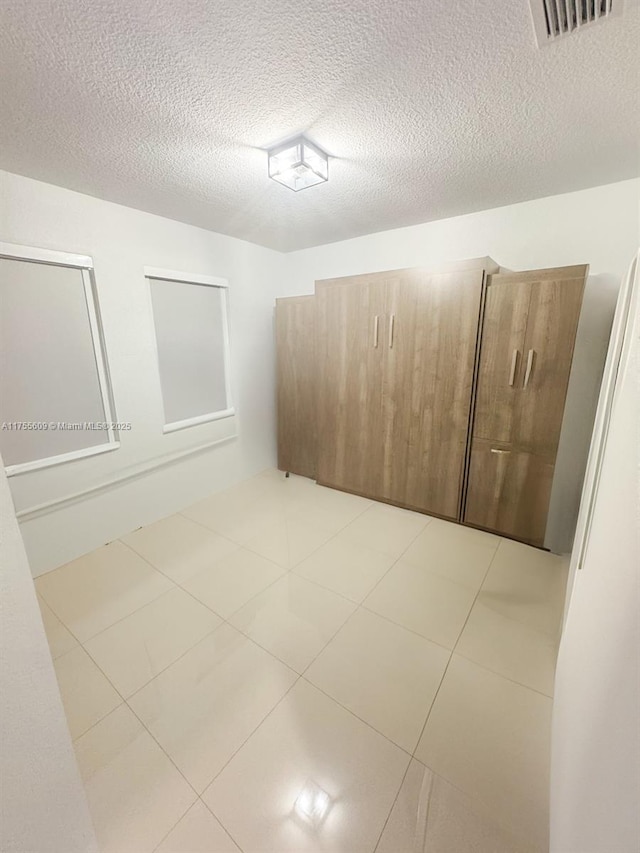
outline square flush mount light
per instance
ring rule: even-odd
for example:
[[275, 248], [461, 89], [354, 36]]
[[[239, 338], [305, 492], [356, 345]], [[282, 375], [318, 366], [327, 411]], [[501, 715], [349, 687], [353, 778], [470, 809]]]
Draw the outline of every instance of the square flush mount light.
[[268, 173], [271, 178], [295, 191], [310, 187], [328, 180], [328, 155], [302, 136], [268, 151]]

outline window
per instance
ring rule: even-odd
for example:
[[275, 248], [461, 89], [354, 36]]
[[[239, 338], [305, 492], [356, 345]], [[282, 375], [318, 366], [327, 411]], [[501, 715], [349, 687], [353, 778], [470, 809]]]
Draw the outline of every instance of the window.
[[119, 446], [114, 428], [107, 370], [93, 281], [91, 258], [0, 243], [0, 448], [9, 476], [112, 450]]
[[145, 273], [149, 281], [164, 412], [164, 433], [233, 415], [228, 375], [229, 351], [226, 298], [227, 294], [227, 282], [221, 279], [146, 268]]

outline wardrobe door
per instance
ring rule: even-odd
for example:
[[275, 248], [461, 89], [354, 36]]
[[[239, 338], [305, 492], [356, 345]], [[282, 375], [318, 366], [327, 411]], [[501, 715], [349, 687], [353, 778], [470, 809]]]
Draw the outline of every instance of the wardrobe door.
[[508, 445], [482, 439], [473, 441], [469, 478], [471, 484], [468, 492], [465, 517], [466, 523], [513, 537], [539, 547], [543, 547], [555, 459], [513, 448]]
[[319, 447], [317, 477], [319, 483], [374, 497], [381, 496], [383, 465], [382, 379], [382, 353], [385, 346], [385, 326], [384, 322], [386, 281], [377, 277], [358, 276], [351, 278], [316, 282], [317, 334], [317, 354], [319, 377], [318, 402], [318, 425]]
[[396, 503], [452, 519], [458, 519], [468, 433], [475, 358], [484, 271], [473, 269], [440, 274], [411, 269], [389, 283], [384, 399], [385, 431], [384, 497]]
[[[543, 546], [552, 484], [587, 266], [502, 274], [493, 278], [489, 288], [482, 336], [476, 407], [464, 520], [470, 524], [487, 528], [538, 546]], [[508, 351], [512, 345], [517, 354], [505, 380]], [[523, 315], [526, 319], [523, 335]]]
[[278, 425], [278, 469], [313, 478], [316, 474], [317, 454], [316, 374], [317, 369], [315, 323], [315, 296], [276, 299], [276, 329], [277, 393]]
[[555, 456], [558, 445], [586, 274], [585, 267], [579, 267], [578, 277], [569, 277], [559, 269], [554, 277], [532, 282], [525, 343], [522, 376], [522, 392], [519, 396], [516, 413], [518, 445], [540, 454]]
[[474, 436], [501, 441], [510, 441], [514, 428], [515, 403], [522, 384], [525, 335], [532, 286], [526, 282], [518, 284], [509, 279], [503, 283], [504, 276], [491, 276], [488, 283], [483, 326], [474, 420]]

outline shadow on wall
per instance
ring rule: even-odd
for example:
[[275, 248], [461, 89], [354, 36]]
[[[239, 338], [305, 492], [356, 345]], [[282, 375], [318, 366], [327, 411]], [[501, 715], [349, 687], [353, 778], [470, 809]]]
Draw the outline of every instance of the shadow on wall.
[[555, 553], [565, 554], [571, 551], [575, 532], [582, 488], [600, 388], [620, 282], [617, 277], [607, 274], [589, 276], [586, 283], [576, 341], [551, 495], [545, 546]]

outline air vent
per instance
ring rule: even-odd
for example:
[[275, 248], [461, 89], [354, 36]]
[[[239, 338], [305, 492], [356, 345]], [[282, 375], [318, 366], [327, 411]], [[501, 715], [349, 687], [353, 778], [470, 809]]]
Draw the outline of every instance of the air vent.
[[529, 0], [538, 45], [542, 46], [558, 39], [563, 38], [586, 27], [603, 21], [610, 17], [621, 14], [622, 8], [622, 0]]

